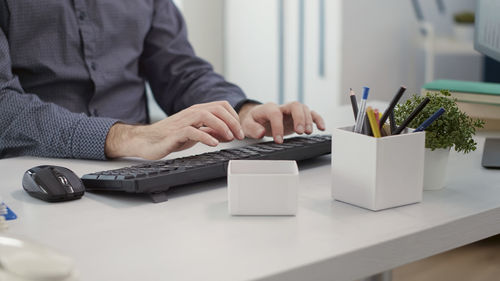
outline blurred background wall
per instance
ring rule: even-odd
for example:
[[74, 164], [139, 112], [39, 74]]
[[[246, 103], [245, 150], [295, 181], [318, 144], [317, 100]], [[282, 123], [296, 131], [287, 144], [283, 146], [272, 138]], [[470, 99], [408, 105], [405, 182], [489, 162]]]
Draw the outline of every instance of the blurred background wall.
[[448, 78], [470, 80], [481, 80], [483, 76], [483, 57], [473, 50], [472, 41], [457, 39], [454, 34], [453, 13], [466, 10], [474, 11], [476, 0], [444, 0], [445, 11], [439, 11], [436, 0], [419, 0], [425, 20], [436, 32], [429, 52], [429, 36], [423, 36], [411, 0], [188, 0], [174, 0], [185, 16], [188, 27], [189, 37], [198, 55], [212, 63], [216, 71], [226, 76], [229, 81], [237, 83], [252, 98], [264, 101], [282, 102], [301, 100], [323, 114], [336, 105], [348, 102], [347, 93], [350, 86], [359, 92], [362, 86], [372, 87], [371, 99], [389, 100], [400, 85], [407, 85], [410, 94], [419, 92], [426, 79], [426, 59], [430, 54], [434, 58], [433, 79]]

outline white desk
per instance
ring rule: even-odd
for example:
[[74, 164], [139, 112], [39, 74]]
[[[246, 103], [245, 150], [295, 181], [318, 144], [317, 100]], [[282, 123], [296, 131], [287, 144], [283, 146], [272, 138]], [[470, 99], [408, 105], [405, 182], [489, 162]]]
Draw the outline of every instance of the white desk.
[[377, 212], [369, 211], [332, 200], [330, 196], [330, 156], [323, 157], [301, 166], [299, 211], [297, 217], [230, 217], [227, 211], [225, 181], [221, 180], [194, 185], [171, 192], [169, 202], [152, 204], [148, 197], [86, 193], [81, 200], [63, 203], [49, 204], [30, 197], [21, 188], [22, 173], [30, 167], [42, 164], [54, 164], [68, 167], [80, 175], [89, 172], [123, 166], [124, 162], [108, 162], [23, 158], [0, 160], [2, 179], [0, 191], [7, 203], [18, 214], [19, 219], [10, 223], [8, 233], [22, 235], [57, 249], [75, 259], [83, 280], [89, 281], [112, 280], [215, 280], [219, 281], [268, 280], [340, 280], [355, 280], [451, 249], [500, 233], [500, 171], [486, 170], [480, 167], [483, 139], [479, 139], [479, 150], [466, 156], [452, 153], [450, 161], [448, 187], [440, 191], [425, 192], [423, 203]]

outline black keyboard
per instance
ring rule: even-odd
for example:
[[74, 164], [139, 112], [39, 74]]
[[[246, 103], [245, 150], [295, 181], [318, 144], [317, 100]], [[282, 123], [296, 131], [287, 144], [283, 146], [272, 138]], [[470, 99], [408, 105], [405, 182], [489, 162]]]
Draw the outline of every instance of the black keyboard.
[[154, 202], [162, 202], [167, 200], [165, 192], [171, 187], [225, 177], [229, 160], [238, 160], [242, 159], [249, 160], [257, 159], [262, 160], [294, 160], [299, 161], [312, 158], [331, 153], [331, 135], [312, 135], [294, 137], [286, 139], [283, 144], [277, 144], [272, 141], [259, 143], [236, 148], [227, 149], [180, 158], [150, 162], [123, 168], [86, 174], [81, 178], [87, 190], [122, 191], [132, 193], [149, 193]]

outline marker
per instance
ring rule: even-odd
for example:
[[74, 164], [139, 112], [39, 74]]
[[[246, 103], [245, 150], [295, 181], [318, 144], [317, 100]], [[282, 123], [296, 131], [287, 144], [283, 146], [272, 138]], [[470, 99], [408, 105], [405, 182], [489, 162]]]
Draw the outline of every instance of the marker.
[[366, 110], [366, 114], [367, 114], [371, 127], [374, 137], [379, 138], [381, 137], [381, 134], [378, 125], [376, 121], [376, 118], [373, 110], [372, 107], [368, 106]]
[[369, 120], [367, 115], [365, 113], [365, 116], [363, 126], [361, 133], [369, 136], [373, 136], [373, 134]]
[[413, 132], [418, 132], [423, 131], [428, 127], [445, 112], [445, 109], [443, 108], [438, 109], [433, 115], [423, 122], [420, 126], [416, 128]]
[[383, 126], [380, 126], [380, 121], [381, 115], [378, 109], [375, 109], [373, 110], [376, 121], [378, 126], [381, 127]]
[[392, 133], [396, 135], [401, 133], [408, 125], [423, 109], [430, 101], [430, 100], [427, 96], [417, 107], [414, 111], [410, 113], [410, 114], [402, 123], [402, 124]]
[[394, 115], [394, 111], [392, 111], [389, 116], [390, 126], [390, 132], [393, 133], [396, 129], [396, 124]]
[[352, 89], [351, 87], [349, 93], [352, 107], [354, 115], [355, 120], [357, 119], [358, 109], [357, 101], [355, 93]]
[[361, 131], [363, 127], [364, 118], [365, 114], [366, 104], [370, 89], [368, 87], [364, 87], [363, 90], [363, 95], [358, 113], [356, 120], [356, 124], [354, 130], [357, 133], [361, 133]]
[[406, 88], [405, 86], [401, 86], [397, 93], [393, 98], [389, 106], [385, 111], [381, 119], [380, 118], [380, 123], [379, 127], [380, 127], [386, 122], [389, 117], [391, 111], [392, 112], [393, 111], [396, 105], [401, 98], [403, 94], [406, 90]]

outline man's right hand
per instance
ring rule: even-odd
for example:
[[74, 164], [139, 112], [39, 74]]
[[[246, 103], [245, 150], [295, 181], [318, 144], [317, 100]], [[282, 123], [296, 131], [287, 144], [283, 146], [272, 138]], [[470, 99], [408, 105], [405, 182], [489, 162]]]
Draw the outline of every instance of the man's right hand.
[[151, 125], [130, 125], [119, 123], [112, 126], [106, 139], [105, 150], [106, 156], [110, 158], [125, 157], [139, 157], [152, 160], [160, 159], [173, 152], [182, 150], [191, 147], [198, 142], [211, 146], [217, 146], [220, 141], [230, 141], [235, 138], [240, 139], [244, 138], [238, 115], [227, 101], [219, 101], [208, 103], [195, 105], [188, 108]]

